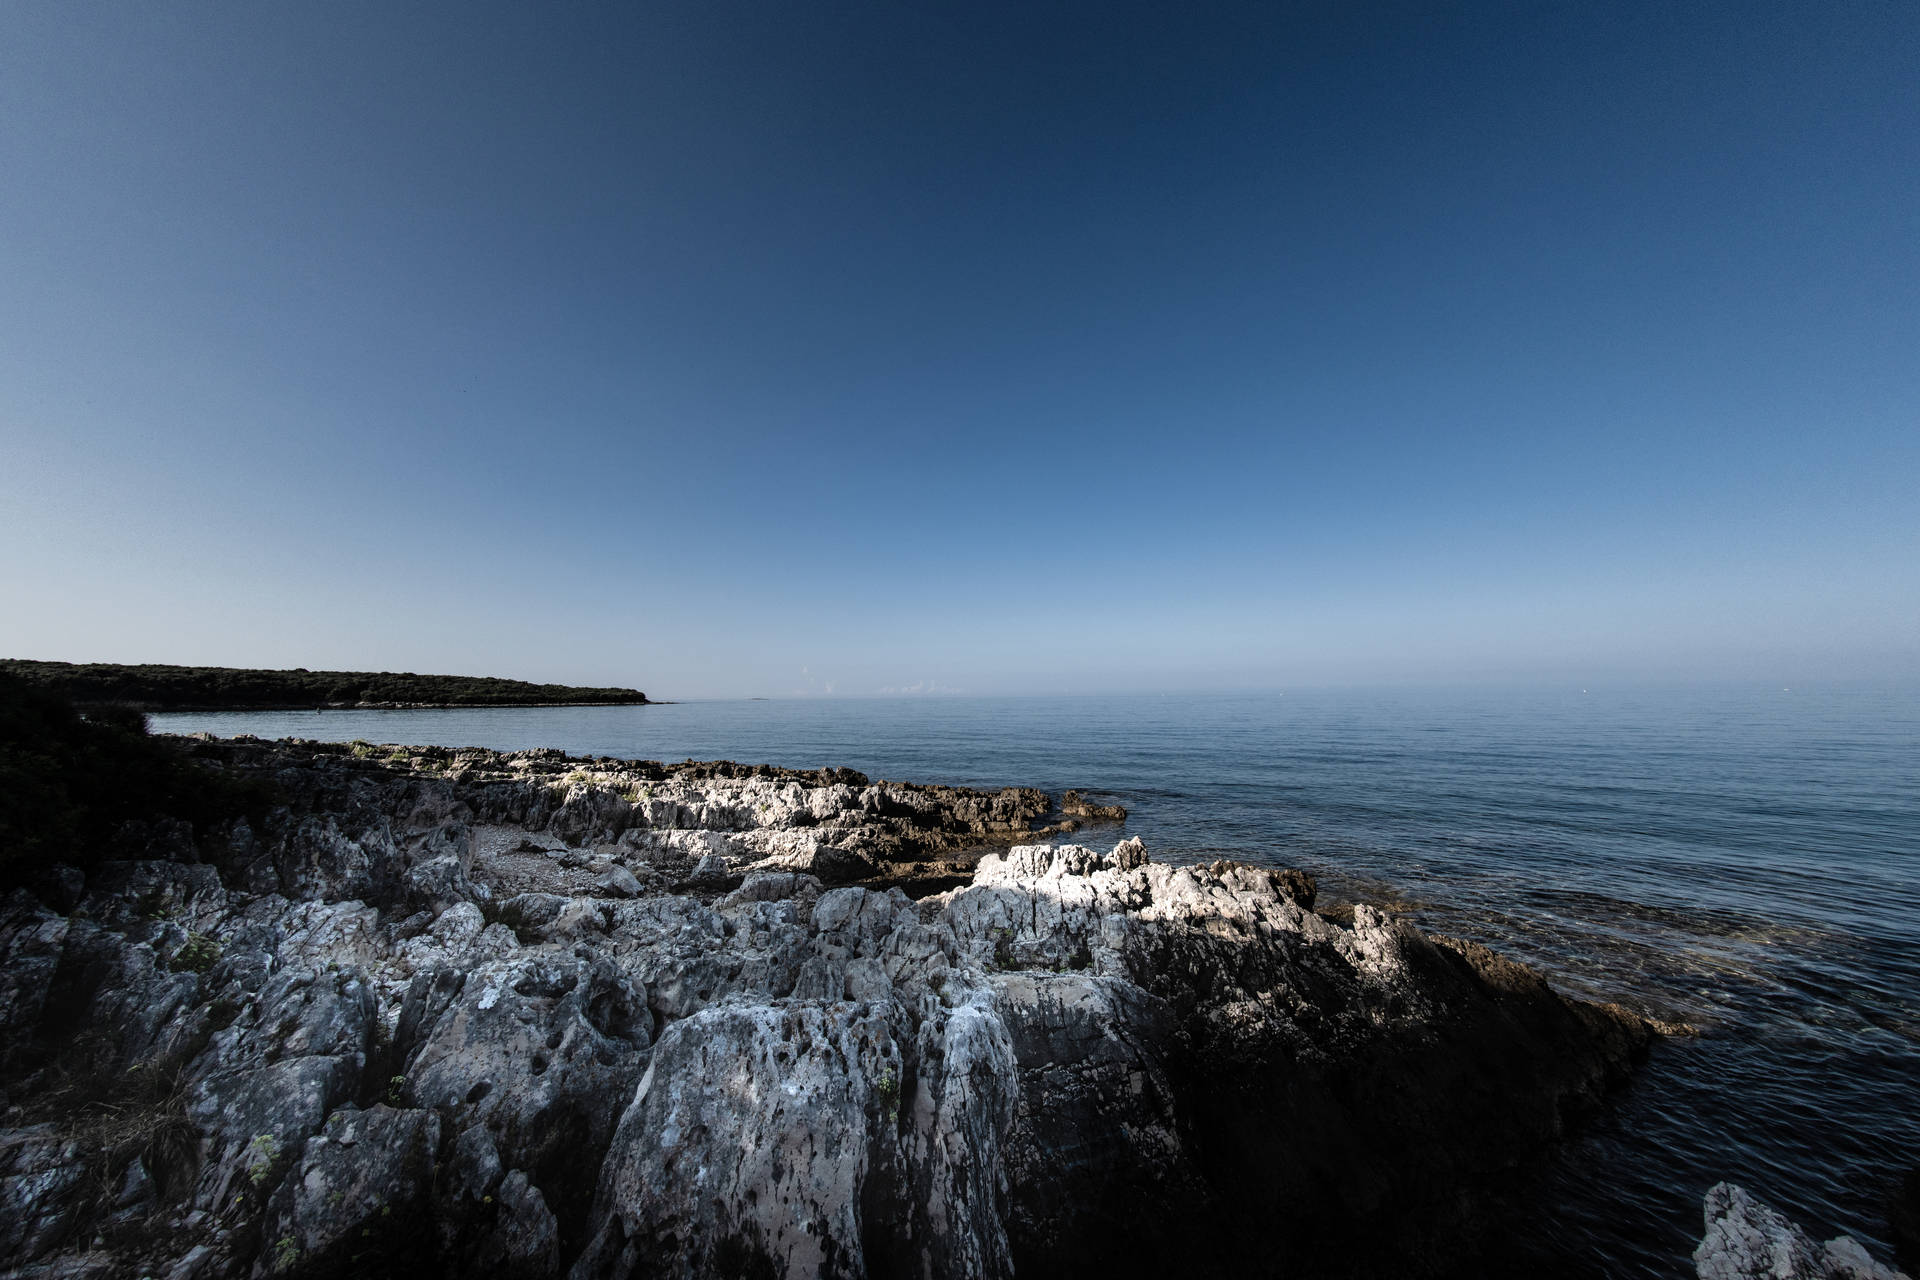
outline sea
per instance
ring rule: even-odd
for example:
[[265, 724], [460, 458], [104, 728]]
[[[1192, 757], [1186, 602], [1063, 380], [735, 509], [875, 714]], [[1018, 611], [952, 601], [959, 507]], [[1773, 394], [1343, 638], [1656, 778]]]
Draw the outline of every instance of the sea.
[[1128, 809], [1126, 823], [1070, 837], [1099, 845], [1137, 834], [1157, 859], [1183, 862], [1230, 858], [1312, 871], [1324, 897], [1389, 905], [1427, 929], [1475, 939], [1544, 970], [1561, 991], [1624, 1004], [1694, 1031], [1661, 1040], [1631, 1084], [1557, 1152], [1489, 1273], [1670, 1277], [1691, 1275], [1704, 1191], [1723, 1178], [1743, 1185], [1823, 1239], [1845, 1232], [1888, 1259], [1887, 1199], [1902, 1173], [1920, 1163], [1920, 687], [1582, 687], [1522, 689], [1309, 689], [1239, 694], [710, 701], [619, 707], [160, 714], [155, 731], [518, 749], [554, 746], [575, 755], [853, 767], [875, 778], [989, 787], [1078, 788]]

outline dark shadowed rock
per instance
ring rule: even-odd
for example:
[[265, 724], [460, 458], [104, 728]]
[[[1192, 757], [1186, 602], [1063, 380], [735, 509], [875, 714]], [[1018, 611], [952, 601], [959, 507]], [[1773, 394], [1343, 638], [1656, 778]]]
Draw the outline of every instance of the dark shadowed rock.
[[43, 906], [33, 894], [18, 889], [0, 900], [0, 1025], [15, 1032], [0, 1038], [0, 1068], [11, 1068], [27, 1056], [32, 1048], [30, 1037], [21, 1033], [39, 1026], [48, 994], [63, 957], [70, 920]]
[[412, 1258], [429, 1263], [433, 1255], [432, 1241], [422, 1237], [417, 1223], [431, 1187], [440, 1138], [440, 1119], [430, 1111], [400, 1111], [379, 1105], [369, 1110], [336, 1111], [307, 1143], [302, 1156], [266, 1206], [265, 1249], [253, 1268], [258, 1275], [331, 1276], [390, 1267]]
[[1906, 1171], [1890, 1197], [1888, 1213], [1889, 1228], [1901, 1263], [1910, 1269], [1920, 1268], [1920, 1165]]
[[24, 1264], [41, 1258], [66, 1240], [80, 1225], [79, 1216], [86, 1203], [87, 1154], [79, 1143], [58, 1132], [53, 1125], [42, 1125], [0, 1132], [0, 1258], [11, 1264]]

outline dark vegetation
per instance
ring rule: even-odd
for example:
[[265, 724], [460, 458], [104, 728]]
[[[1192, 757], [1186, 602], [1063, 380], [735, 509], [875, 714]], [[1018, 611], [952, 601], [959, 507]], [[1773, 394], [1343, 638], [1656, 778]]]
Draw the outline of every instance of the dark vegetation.
[[0, 658], [1, 672], [80, 704], [122, 704], [144, 710], [234, 710], [309, 709], [318, 707], [431, 705], [490, 706], [574, 704], [644, 704], [648, 700], [640, 690], [538, 684], [498, 678], [363, 672], [287, 671], [158, 665], [84, 664]]
[[144, 714], [120, 705], [81, 710], [56, 693], [0, 671], [0, 886], [20, 884], [59, 862], [87, 869], [109, 855], [116, 834], [127, 821], [179, 820], [202, 829], [240, 816], [258, 823], [272, 799], [261, 786], [192, 763], [173, 741], [148, 736]]

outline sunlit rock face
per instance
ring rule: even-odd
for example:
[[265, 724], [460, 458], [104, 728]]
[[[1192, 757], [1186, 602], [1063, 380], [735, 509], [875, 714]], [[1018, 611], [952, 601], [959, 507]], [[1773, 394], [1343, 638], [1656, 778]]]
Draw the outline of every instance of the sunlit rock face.
[[1704, 1201], [1705, 1234], [1693, 1257], [1700, 1280], [1908, 1280], [1904, 1274], [1875, 1261], [1858, 1242], [1844, 1235], [1822, 1244], [1815, 1242], [1805, 1231], [1740, 1187], [1723, 1181], [1710, 1189]]
[[9, 1129], [0, 1135], [0, 1265], [188, 1278], [444, 1272], [530, 1276], [1043, 1276], [1236, 1270], [1260, 1275], [1427, 1274], [1458, 1266], [1514, 1177], [1625, 1072], [1650, 1033], [1631, 1013], [1564, 1000], [1530, 970], [1360, 906], [1344, 924], [1317, 913], [1308, 876], [1242, 865], [1163, 866], [1135, 839], [1110, 849], [1012, 842], [1062, 825], [1044, 793], [894, 787], [843, 774], [569, 761], [550, 753], [355, 753], [344, 748], [205, 744], [211, 763], [275, 775], [287, 802], [261, 826], [142, 846], [140, 834], [63, 909], [22, 890], [0, 912]]

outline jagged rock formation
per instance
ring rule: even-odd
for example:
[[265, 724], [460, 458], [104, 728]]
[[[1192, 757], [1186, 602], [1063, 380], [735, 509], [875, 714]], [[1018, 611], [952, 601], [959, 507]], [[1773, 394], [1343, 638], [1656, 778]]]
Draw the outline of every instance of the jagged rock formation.
[[1820, 1245], [1796, 1225], [1740, 1187], [1722, 1181], [1709, 1190], [1704, 1201], [1705, 1234], [1693, 1257], [1700, 1280], [1908, 1280], [1904, 1274], [1876, 1262], [1857, 1241], [1845, 1235]]
[[[1107, 852], [1023, 843], [962, 870], [963, 846], [1030, 833], [1052, 810], [1042, 793], [892, 787], [843, 773], [570, 761], [553, 754], [389, 753], [240, 742], [199, 748], [225, 767], [273, 772], [286, 803], [259, 829], [129, 831], [125, 859], [0, 904], [0, 1018], [8, 1094], [0, 1150], [0, 1265], [39, 1274], [195, 1277], [372, 1275], [993, 1277], [1231, 1268], [1260, 1275], [1422, 1274], [1465, 1255], [1489, 1198], [1625, 1071], [1650, 1032], [1632, 1013], [1564, 1000], [1529, 970], [1359, 905], [1347, 927], [1315, 913], [1313, 881], [1297, 871], [1156, 865], [1136, 839]], [[951, 860], [963, 884], [916, 900], [882, 877], [916, 855]], [[847, 886], [842, 855], [879, 873]]]
[[[434, 817], [476, 831], [495, 826], [552, 838], [529, 841], [521, 852], [542, 853], [555, 844], [590, 849], [599, 859], [644, 864], [663, 883], [685, 883], [709, 854], [720, 859], [703, 874], [715, 884], [749, 870], [802, 870], [835, 884], [880, 878], [932, 890], [943, 876], [957, 885], [982, 847], [1074, 831], [1081, 823], [1043, 790], [1010, 787], [994, 792], [944, 786], [878, 782], [848, 769], [799, 770], [718, 762], [663, 765], [655, 762], [573, 758], [553, 749], [517, 752], [317, 743], [277, 744], [241, 739], [198, 741], [193, 748], [202, 759], [245, 774], [272, 776], [295, 810], [332, 818], [336, 830], [367, 823], [369, 804], [417, 829]], [[264, 869], [254, 878], [265, 887], [280, 873]], [[281, 890], [301, 897], [304, 887], [287, 882]], [[381, 869], [396, 872], [395, 859], [380, 858]], [[1112, 808], [1106, 820], [1124, 819], [1125, 809]], [[330, 840], [325, 829], [302, 838]]]

